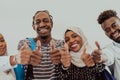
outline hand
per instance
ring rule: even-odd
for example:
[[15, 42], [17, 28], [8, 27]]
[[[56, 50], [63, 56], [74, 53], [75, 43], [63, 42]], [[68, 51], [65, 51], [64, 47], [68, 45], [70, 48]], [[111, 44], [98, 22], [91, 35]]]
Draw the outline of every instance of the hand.
[[54, 65], [55, 64], [56, 65], [60, 63], [61, 55], [59, 49], [55, 48], [55, 43], [52, 39], [50, 43], [51, 48], [50, 57]]
[[32, 55], [32, 51], [31, 50], [25, 41], [24, 45], [20, 48], [20, 53], [15, 55], [14, 58], [15, 56], [15, 60], [17, 64], [24, 64], [22, 65], [26, 64], [29, 64], [30, 60], [30, 56]]
[[36, 50], [33, 51], [31, 56], [30, 59], [30, 65], [31, 63], [34, 67], [35, 66], [41, 63], [42, 59], [42, 54], [40, 48], [41, 50], [41, 43], [38, 39], [36, 43]]
[[71, 57], [69, 52], [68, 45], [65, 43], [64, 47], [66, 48], [61, 49], [61, 61], [64, 67], [69, 67], [71, 63]]
[[83, 52], [81, 56], [81, 58], [87, 67], [91, 67], [95, 65], [94, 61], [91, 55], [87, 53], [86, 52], [86, 48], [84, 46]]
[[102, 55], [101, 50], [99, 43], [96, 41], [95, 43], [97, 48], [99, 49], [94, 50], [92, 54], [93, 56], [93, 58], [96, 63], [100, 63], [101, 61], [101, 53]]

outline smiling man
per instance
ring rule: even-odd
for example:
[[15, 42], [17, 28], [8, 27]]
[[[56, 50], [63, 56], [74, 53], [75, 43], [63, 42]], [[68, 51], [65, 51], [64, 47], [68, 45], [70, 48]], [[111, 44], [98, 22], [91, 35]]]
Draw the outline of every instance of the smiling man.
[[[101, 26], [107, 36], [112, 40], [113, 40], [113, 43], [107, 46], [103, 49], [102, 48], [101, 58], [105, 64], [109, 66], [112, 65], [112, 72], [114, 75], [116, 79], [116, 80], [120, 80], [120, 70], [119, 72], [120, 68], [120, 19], [117, 15], [117, 13], [113, 10], [105, 10], [107, 11], [103, 11], [99, 16], [98, 19], [98, 23], [102, 25]], [[98, 52], [100, 52], [99, 50]]]
[[[25, 79], [28, 80], [60, 80], [59, 76], [60, 77], [61, 63], [67, 62], [63, 60], [63, 59], [63, 57], [61, 61], [61, 53], [60, 49], [64, 47], [64, 43], [63, 40], [57, 40], [53, 38], [52, 39], [51, 31], [53, 27], [53, 19], [52, 17], [47, 10], [42, 10], [44, 11], [37, 11], [33, 17], [33, 28], [37, 34], [37, 36], [33, 38], [28, 38], [24, 40], [19, 41], [18, 50], [20, 50], [22, 54], [23, 53], [26, 55], [24, 56], [30, 56], [28, 63], [28, 65], [25, 65], [25, 71], [26, 75]], [[32, 49], [28, 49], [24, 48], [23, 50], [22, 45], [23, 47], [26, 42], [28, 46], [29, 47]], [[25, 53], [29, 51], [30, 52], [29, 54], [25, 54]], [[62, 66], [66, 67], [65, 65]], [[64, 58], [65, 60], [66, 58], [66, 57]], [[32, 55], [31, 53], [32, 51]]]
[[47, 11], [38, 11], [33, 18], [34, 22], [33, 20], [33, 28], [37, 33], [38, 34], [37, 38], [39, 38], [42, 43], [49, 43], [52, 38], [51, 34], [51, 30], [53, 27], [52, 16], [48, 14], [50, 13]]

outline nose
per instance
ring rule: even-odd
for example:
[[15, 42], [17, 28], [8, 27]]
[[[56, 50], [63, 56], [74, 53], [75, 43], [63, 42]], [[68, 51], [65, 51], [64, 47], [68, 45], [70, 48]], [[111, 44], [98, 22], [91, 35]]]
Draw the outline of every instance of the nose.
[[111, 28], [111, 33], [114, 33], [115, 31], [115, 29]]
[[42, 27], [46, 25], [42, 20], [41, 23], [40, 22], [39, 26]]
[[70, 40], [70, 44], [71, 43], [75, 40], [71, 38]]

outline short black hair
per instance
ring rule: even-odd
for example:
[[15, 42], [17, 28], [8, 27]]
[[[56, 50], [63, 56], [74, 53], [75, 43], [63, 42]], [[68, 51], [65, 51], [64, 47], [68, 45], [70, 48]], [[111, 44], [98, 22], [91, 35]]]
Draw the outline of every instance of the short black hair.
[[32, 25], [34, 25], [34, 20], [36, 15], [41, 12], [44, 12], [48, 14], [50, 18], [51, 22], [52, 22], [53, 17], [51, 16], [48, 10], [40, 10], [38, 11], [37, 11], [33, 17], [33, 20]]
[[116, 11], [112, 10], [106, 10], [104, 11], [99, 15], [97, 20], [99, 24], [101, 24], [106, 20], [112, 17], [117, 17], [118, 18]]

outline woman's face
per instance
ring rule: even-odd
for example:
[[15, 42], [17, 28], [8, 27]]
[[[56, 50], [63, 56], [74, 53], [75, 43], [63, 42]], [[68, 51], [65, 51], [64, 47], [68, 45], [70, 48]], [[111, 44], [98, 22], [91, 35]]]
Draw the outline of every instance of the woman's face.
[[0, 34], [0, 56], [4, 55], [5, 54], [6, 54], [7, 49], [7, 45], [2, 34]]
[[81, 48], [83, 43], [82, 40], [82, 39], [79, 35], [72, 31], [69, 31], [65, 33], [65, 41], [68, 45], [70, 51], [78, 52]]

